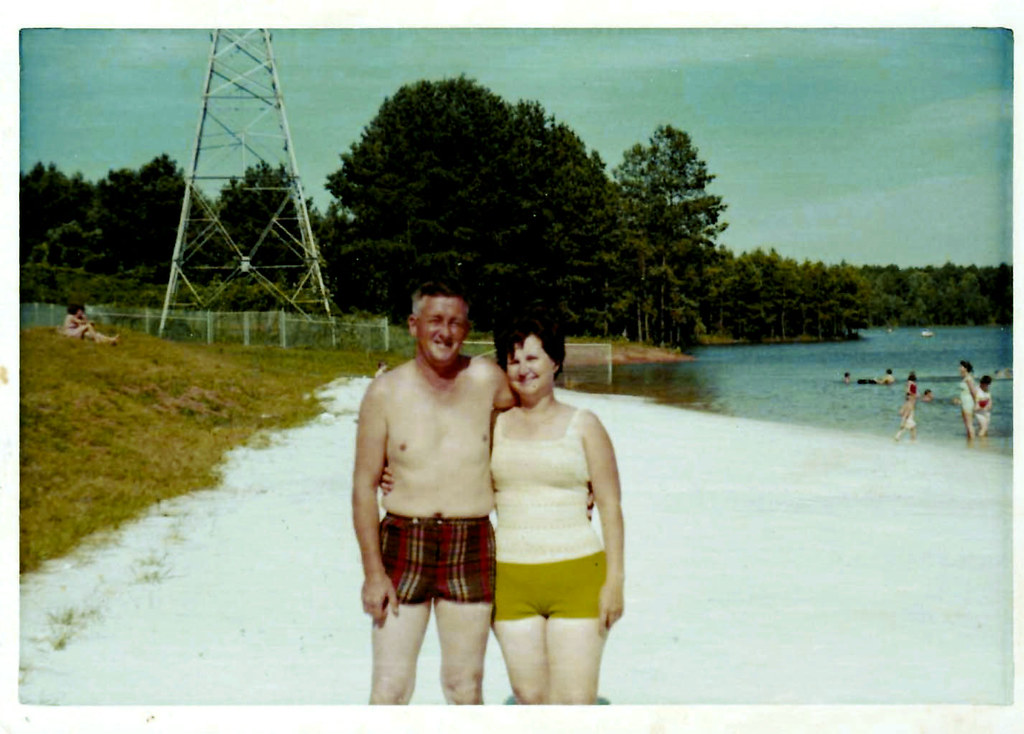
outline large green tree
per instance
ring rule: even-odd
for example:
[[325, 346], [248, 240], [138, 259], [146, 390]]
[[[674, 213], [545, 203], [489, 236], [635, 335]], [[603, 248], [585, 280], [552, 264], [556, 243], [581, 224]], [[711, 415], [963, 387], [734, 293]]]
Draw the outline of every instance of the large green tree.
[[631, 261], [632, 284], [625, 286], [637, 313], [636, 324], [627, 325], [628, 332], [638, 339], [673, 344], [689, 342], [700, 321], [700, 303], [710, 296], [705, 275], [706, 268], [713, 264], [717, 236], [728, 226], [720, 219], [725, 207], [721, 197], [708, 193], [707, 188], [713, 179], [688, 134], [669, 125], [657, 127], [647, 146], [637, 144], [625, 152], [623, 162], [613, 173], [622, 191], [623, 211], [630, 235], [623, 255]]
[[[600, 253], [615, 227], [614, 195], [600, 161], [567, 126], [552, 119], [535, 101], [511, 104], [470, 79], [460, 78], [406, 85], [384, 103], [359, 140], [342, 157], [342, 167], [328, 178], [328, 188], [340, 203], [334, 214], [345, 218], [345, 224], [334, 229], [345, 238], [328, 244], [332, 283], [366, 283], [385, 298], [392, 316], [399, 319], [408, 312], [408, 292], [418, 280], [434, 277], [460, 281], [471, 297], [474, 321], [485, 328], [524, 299], [537, 298], [557, 305], [571, 321], [597, 320], [609, 305], [593, 292], [592, 283], [600, 278]], [[362, 297], [341, 287], [335, 295], [339, 303], [360, 304]], [[376, 248], [395, 257], [385, 259], [372, 252]]]
[[114, 273], [136, 270], [151, 278], [167, 277], [167, 267], [172, 253], [181, 210], [184, 187], [183, 173], [165, 153], [143, 165], [139, 170], [125, 169], [113, 170], [97, 183], [90, 222], [99, 233], [100, 248], [92, 266], [97, 272]]
[[19, 230], [21, 263], [40, 263], [70, 267], [80, 267], [91, 259], [92, 245], [89, 241], [89, 215], [95, 195], [94, 185], [84, 180], [80, 172], [68, 177], [52, 163], [45, 167], [41, 162], [35, 164], [28, 173], [20, 175], [20, 194], [19, 201], [20, 215]]

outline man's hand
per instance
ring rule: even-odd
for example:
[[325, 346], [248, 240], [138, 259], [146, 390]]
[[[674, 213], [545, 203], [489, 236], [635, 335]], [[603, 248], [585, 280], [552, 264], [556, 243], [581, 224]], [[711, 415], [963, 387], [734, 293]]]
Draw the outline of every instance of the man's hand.
[[362, 600], [364, 611], [372, 617], [375, 626], [383, 626], [386, 619], [389, 608], [396, 617], [399, 613], [397, 596], [393, 584], [387, 576], [383, 575], [366, 578], [362, 588]]

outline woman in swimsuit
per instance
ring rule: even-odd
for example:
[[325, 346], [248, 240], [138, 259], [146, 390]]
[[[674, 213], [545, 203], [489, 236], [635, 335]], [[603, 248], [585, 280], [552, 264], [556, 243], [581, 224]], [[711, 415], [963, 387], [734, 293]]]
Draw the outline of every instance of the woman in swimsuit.
[[[498, 416], [494, 428], [491, 467], [496, 494], [497, 522], [496, 534], [497, 564], [493, 628], [500, 645], [517, 702], [525, 704], [592, 704], [597, 698], [600, 661], [607, 633], [623, 613], [623, 524], [618, 473], [612, 444], [601, 422], [590, 412], [558, 402], [553, 388], [564, 359], [564, 341], [555, 324], [542, 315], [519, 320], [496, 341], [498, 362], [505, 368], [519, 405]], [[587, 517], [588, 490], [592, 490], [602, 528], [600, 537]]]
[[962, 417], [966, 430], [968, 442], [975, 438], [975, 431], [973, 422], [975, 403], [975, 396], [976, 388], [972, 377], [973, 367], [969, 361], [961, 360], [959, 367], [959, 371], [961, 379], [959, 399]]
[[119, 344], [119, 334], [112, 337], [102, 334], [96, 330], [95, 325], [86, 317], [84, 306], [77, 304], [70, 304], [67, 309], [67, 313], [60, 330], [64, 335], [74, 338], [91, 340], [97, 343], [115, 345]]

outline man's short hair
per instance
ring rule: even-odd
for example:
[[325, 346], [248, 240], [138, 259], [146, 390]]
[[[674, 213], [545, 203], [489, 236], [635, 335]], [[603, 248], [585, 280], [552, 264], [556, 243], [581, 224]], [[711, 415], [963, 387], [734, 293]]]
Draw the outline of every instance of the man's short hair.
[[466, 302], [468, 307], [468, 300], [465, 295], [461, 290], [446, 283], [438, 281], [427, 281], [420, 285], [414, 292], [412, 296], [412, 312], [415, 316], [419, 312], [423, 299], [431, 296], [452, 297], [459, 298]]
[[505, 328], [495, 334], [496, 360], [503, 370], [507, 369], [508, 358], [517, 346], [522, 345], [526, 338], [533, 334], [539, 339], [545, 352], [556, 364], [555, 376], [561, 373], [565, 357], [565, 339], [557, 320], [546, 309], [536, 308], [511, 320]]

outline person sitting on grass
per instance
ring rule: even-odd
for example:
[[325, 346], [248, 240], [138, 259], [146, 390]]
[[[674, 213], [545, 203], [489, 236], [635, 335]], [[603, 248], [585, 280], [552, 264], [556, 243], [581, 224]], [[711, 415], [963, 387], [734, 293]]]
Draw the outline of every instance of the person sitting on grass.
[[67, 337], [91, 340], [100, 344], [108, 344], [115, 347], [119, 342], [119, 334], [111, 337], [98, 332], [93, 322], [89, 321], [86, 316], [84, 306], [72, 303], [67, 308], [67, 314], [59, 331]]

